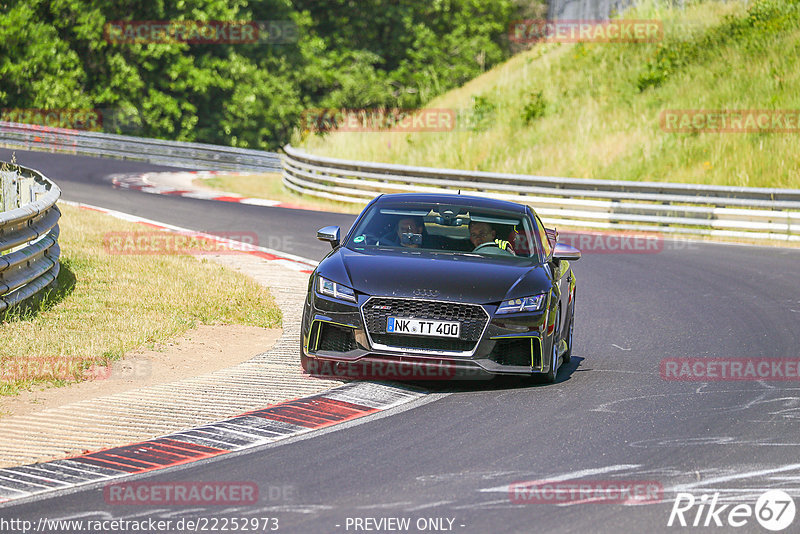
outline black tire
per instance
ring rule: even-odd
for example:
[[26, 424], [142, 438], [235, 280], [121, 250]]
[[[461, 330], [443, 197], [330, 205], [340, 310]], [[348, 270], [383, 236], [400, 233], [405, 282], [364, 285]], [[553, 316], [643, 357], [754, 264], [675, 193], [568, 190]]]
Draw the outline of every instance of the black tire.
[[575, 293], [573, 293], [572, 300], [572, 312], [570, 317], [570, 321], [567, 339], [567, 349], [564, 354], [563, 359], [564, 364], [570, 363], [571, 359], [571, 355], [573, 347], [574, 339], [573, 332], [575, 316]]
[[574, 316], [570, 320], [570, 324], [568, 332], [567, 343], [567, 349], [562, 356], [563, 363], [566, 364], [571, 361], [571, 355], [573, 340], [573, 336]]

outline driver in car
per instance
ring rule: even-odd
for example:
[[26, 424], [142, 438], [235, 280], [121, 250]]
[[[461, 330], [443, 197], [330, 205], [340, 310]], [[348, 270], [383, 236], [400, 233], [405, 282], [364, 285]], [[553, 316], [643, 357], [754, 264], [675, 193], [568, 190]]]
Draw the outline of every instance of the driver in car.
[[486, 254], [510, 256], [514, 256], [514, 253], [509, 250], [510, 246], [508, 242], [496, 239], [496, 231], [492, 228], [490, 224], [483, 222], [470, 222], [469, 226], [470, 240], [475, 247], [473, 252], [478, 252]]

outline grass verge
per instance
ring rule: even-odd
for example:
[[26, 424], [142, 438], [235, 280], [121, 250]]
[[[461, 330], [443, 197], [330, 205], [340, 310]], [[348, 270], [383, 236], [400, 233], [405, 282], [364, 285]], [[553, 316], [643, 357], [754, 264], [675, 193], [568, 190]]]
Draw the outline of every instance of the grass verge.
[[245, 276], [226, 269], [211, 261], [183, 255], [117, 255], [108, 253], [103, 245], [103, 235], [109, 232], [143, 232], [143, 227], [98, 213], [62, 205], [61, 234], [58, 240], [62, 250], [59, 286], [31, 308], [15, 311], [0, 318], [0, 395], [11, 395], [35, 385], [57, 386], [101, 375], [99, 369], [132, 349], [171, 339], [200, 324], [238, 324], [268, 328], [280, 327], [282, 315], [269, 291]]

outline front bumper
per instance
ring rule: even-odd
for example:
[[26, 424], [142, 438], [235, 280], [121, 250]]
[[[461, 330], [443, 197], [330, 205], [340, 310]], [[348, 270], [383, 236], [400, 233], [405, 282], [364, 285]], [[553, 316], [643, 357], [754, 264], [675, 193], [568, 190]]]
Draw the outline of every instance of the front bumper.
[[[545, 339], [552, 333], [552, 325], [548, 333], [548, 305], [541, 312], [495, 316], [496, 305], [463, 304], [412, 298], [396, 299], [408, 310], [413, 308], [421, 319], [463, 320], [462, 326], [478, 316], [478, 308], [483, 316], [483, 324], [479, 326], [473, 322], [471, 328], [462, 328], [460, 339], [396, 336], [385, 332], [385, 320], [365, 313], [365, 305], [379, 300], [381, 304], [394, 297], [374, 297], [360, 296], [358, 304], [348, 304], [317, 294], [311, 287], [304, 308], [302, 327], [302, 348], [311, 373], [355, 378], [429, 380], [490, 378], [496, 375], [528, 375], [549, 372], [550, 358], [544, 356]], [[425, 308], [430, 311], [435, 307], [438, 314], [459, 314], [457, 318], [443, 316], [425, 316]], [[470, 307], [471, 315], [465, 312]]]

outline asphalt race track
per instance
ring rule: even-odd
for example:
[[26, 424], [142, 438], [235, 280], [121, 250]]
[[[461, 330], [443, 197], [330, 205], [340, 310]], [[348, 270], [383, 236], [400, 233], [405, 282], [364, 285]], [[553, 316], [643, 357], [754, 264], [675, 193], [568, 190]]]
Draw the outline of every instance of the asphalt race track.
[[[719, 493], [719, 506], [729, 505], [719, 516], [728, 532], [728, 513], [738, 502], [752, 504], [768, 489], [781, 488], [797, 500], [800, 495], [800, 392], [796, 380], [687, 381], [662, 379], [661, 364], [667, 358], [797, 358], [800, 341], [800, 250], [665, 241], [658, 252], [605, 254], [588, 252], [573, 266], [578, 279], [575, 344], [572, 363], [560, 370], [557, 384], [545, 385], [500, 378], [490, 382], [426, 384], [433, 393], [415, 404], [293, 440], [139, 477], [138, 481], [251, 481], [259, 485], [261, 498], [257, 505], [230, 507], [123, 506], [106, 504], [102, 486], [75, 490], [0, 509], [0, 517], [38, 521], [42, 518], [102, 519], [259, 518], [278, 518], [279, 532], [448, 531], [470, 533], [513, 532], [667, 532], [686, 529], [667, 525], [677, 492], [691, 493], [699, 503], [685, 513], [686, 522], [706, 522], [706, 510], [699, 510], [700, 496]], [[315, 239], [316, 228], [334, 223], [348, 229], [354, 216], [161, 196], [114, 188], [102, 177], [114, 173], [134, 173], [168, 168], [134, 162], [16, 151], [18, 163], [40, 170], [61, 186], [64, 199], [84, 202], [198, 230], [257, 232], [264, 245], [318, 260], [329, 247]], [[661, 488], [660, 502], [632, 505], [616, 502], [584, 502], [509, 493], [510, 483], [533, 481], [649, 482]], [[739, 532], [766, 532], [751, 515]], [[392, 530], [388, 518], [410, 519], [408, 530]], [[800, 516], [786, 532], [800, 531]], [[7, 160], [12, 151], [2, 149], [0, 159]], [[687, 529], [701, 532], [714, 526]]]
[[0, 160], [9, 161], [13, 151], [19, 164], [37, 169], [56, 182], [62, 190], [62, 199], [94, 205], [201, 231], [239, 233], [256, 231], [260, 245], [308, 258], [320, 258], [330, 249], [329, 245], [316, 240], [316, 230], [322, 225], [332, 224], [339, 225], [346, 231], [355, 219], [353, 215], [317, 213], [310, 211], [236, 204], [149, 194], [131, 190], [115, 189], [105, 177], [111, 174], [133, 174], [157, 171], [174, 171], [182, 169], [139, 162], [15, 150], [0, 148]]

